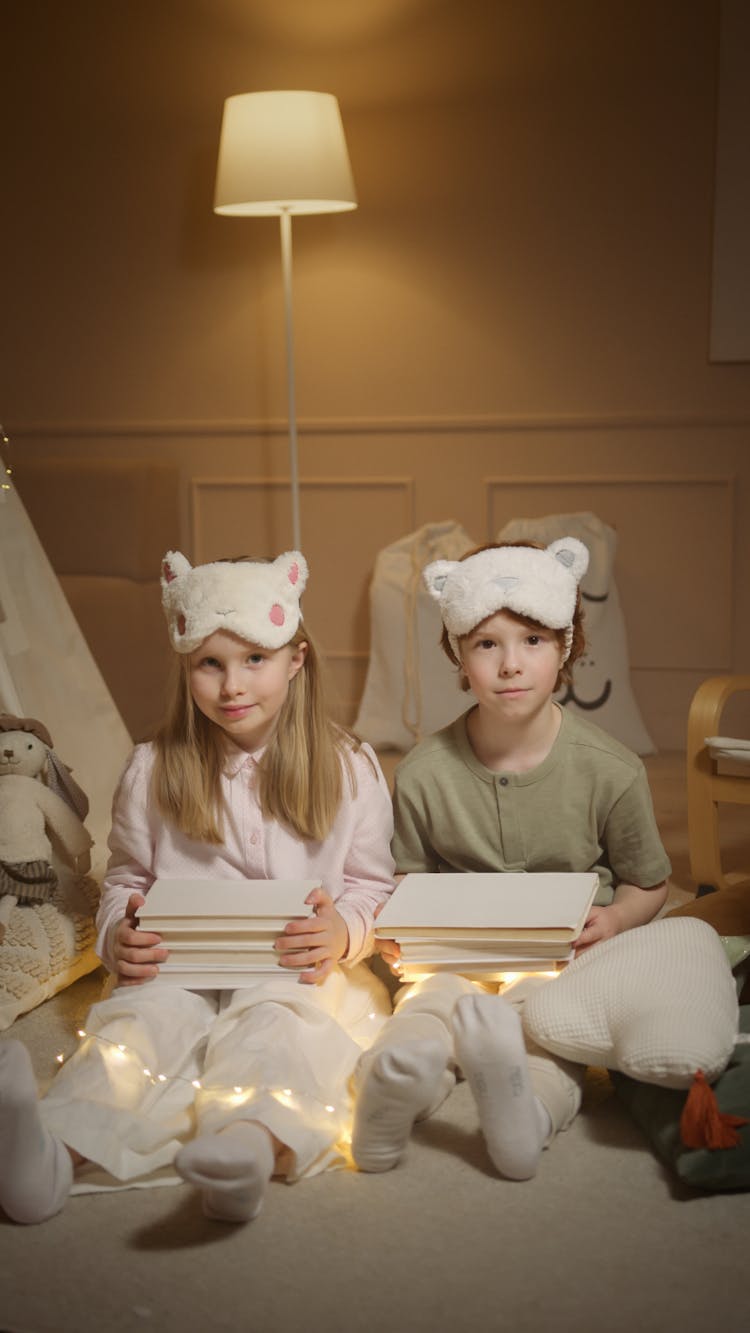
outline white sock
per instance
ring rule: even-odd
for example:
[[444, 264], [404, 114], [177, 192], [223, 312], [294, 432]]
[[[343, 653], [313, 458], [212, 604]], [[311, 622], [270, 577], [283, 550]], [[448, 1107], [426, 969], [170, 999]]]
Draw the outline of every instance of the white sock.
[[60, 1211], [70, 1191], [73, 1178], [72, 1159], [65, 1145], [44, 1127], [39, 1111], [36, 1081], [28, 1051], [21, 1042], [13, 1039], [0, 1043], [0, 1205], [7, 1216], [16, 1222], [30, 1224], [43, 1221]]
[[415, 1120], [430, 1107], [439, 1103], [446, 1078], [453, 1084], [453, 1074], [447, 1070], [447, 1048], [437, 1040], [406, 1040], [391, 1047], [382, 1048], [363, 1060], [355, 1105], [352, 1138], [352, 1156], [359, 1169], [371, 1172], [387, 1171], [398, 1163], [405, 1149]]
[[551, 1130], [549, 1114], [532, 1092], [521, 1020], [510, 1004], [498, 995], [465, 995], [458, 1000], [454, 1011], [453, 1022], [457, 1059], [472, 1090], [477, 1106], [480, 1123], [491, 1159], [500, 1174], [511, 1179], [529, 1179], [535, 1174], [544, 1144]]
[[275, 1163], [275, 1151], [269, 1132], [259, 1123], [239, 1120], [218, 1133], [200, 1136], [186, 1144], [175, 1157], [175, 1166], [181, 1177], [201, 1190], [204, 1215], [214, 1219], [232, 1222], [246, 1222], [256, 1217], [261, 1210], [266, 1186], [272, 1175]]

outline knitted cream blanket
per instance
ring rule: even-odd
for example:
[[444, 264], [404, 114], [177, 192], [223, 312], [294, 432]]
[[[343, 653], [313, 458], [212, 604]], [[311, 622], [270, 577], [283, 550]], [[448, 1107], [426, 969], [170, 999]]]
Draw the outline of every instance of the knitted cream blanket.
[[100, 961], [94, 952], [95, 934], [94, 919], [99, 891], [97, 883], [89, 877], [81, 876], [72, 884], [59, 886], [49, 901], [37, 904], [19, 903], [9, 895], [0, 899], [0, 933], [4, 932], [0, 948], [0, 1031], [9, 1027], [18, 1015], [26, 1012], [98, 966]]

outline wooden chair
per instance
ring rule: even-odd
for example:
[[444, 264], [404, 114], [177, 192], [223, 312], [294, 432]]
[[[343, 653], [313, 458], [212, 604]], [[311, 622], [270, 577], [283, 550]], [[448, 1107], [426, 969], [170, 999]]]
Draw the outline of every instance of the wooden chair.
[[709, 678], [700, 685], [692, 700], [688, 716], [687, 750], [688, 837], [691, 874], [698, 887], [698, 895], [718, 889], [727, 889], [747, 879], [750, 892], [750, 866], [747, 873], [723, 873], [719, 832], [718, 804], [723, 803], [750, 804], [750, 762], [744, 775], [741, 768], [733, 764], [731, 773], [720, 771], [722, 764], [711, 752], [705, 738], [720, 735], [720, 719], [727, 700], [737, 692], [750, 691], [750, 675], [723, 675]]

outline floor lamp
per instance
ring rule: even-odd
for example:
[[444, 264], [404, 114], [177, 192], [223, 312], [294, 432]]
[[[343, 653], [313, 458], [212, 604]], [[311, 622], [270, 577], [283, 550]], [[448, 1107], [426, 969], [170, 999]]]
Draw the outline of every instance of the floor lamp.
[[347, 211], [356, 208], [357, 200], [337, 98], [330, 94], [304, 91], [273, 91], [242, 94], [227, 98], [224, 104], [213, 211], [228, 216], [279, 216], [285, 311], [289, 448], [294, 548], [300, 549], [299, 485], [296, 417], [292, 288], [292, 215]]

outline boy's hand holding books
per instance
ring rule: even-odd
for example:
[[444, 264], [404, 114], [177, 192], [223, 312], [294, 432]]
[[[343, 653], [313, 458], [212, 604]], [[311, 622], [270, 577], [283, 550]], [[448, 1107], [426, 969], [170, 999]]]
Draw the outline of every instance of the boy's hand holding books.
[[584, 927], [575, 943], [574, 951], [577, 956], [596, 943], [613, 937], [622, 932], [647, 923], [652, 920], [667, 899], [668, 885], [666, 881], [646, 889], [622, 881], [616, 889], [612, 903], [608, 905], [596, 905], [591, 907]]
[[593, 907], [582, 931], [574, 945], [574, 953], [576, 957], [596, 943], [619, 934], [623, 928], [616, 905], [612, 904], [607, 906], [601, 905]]

